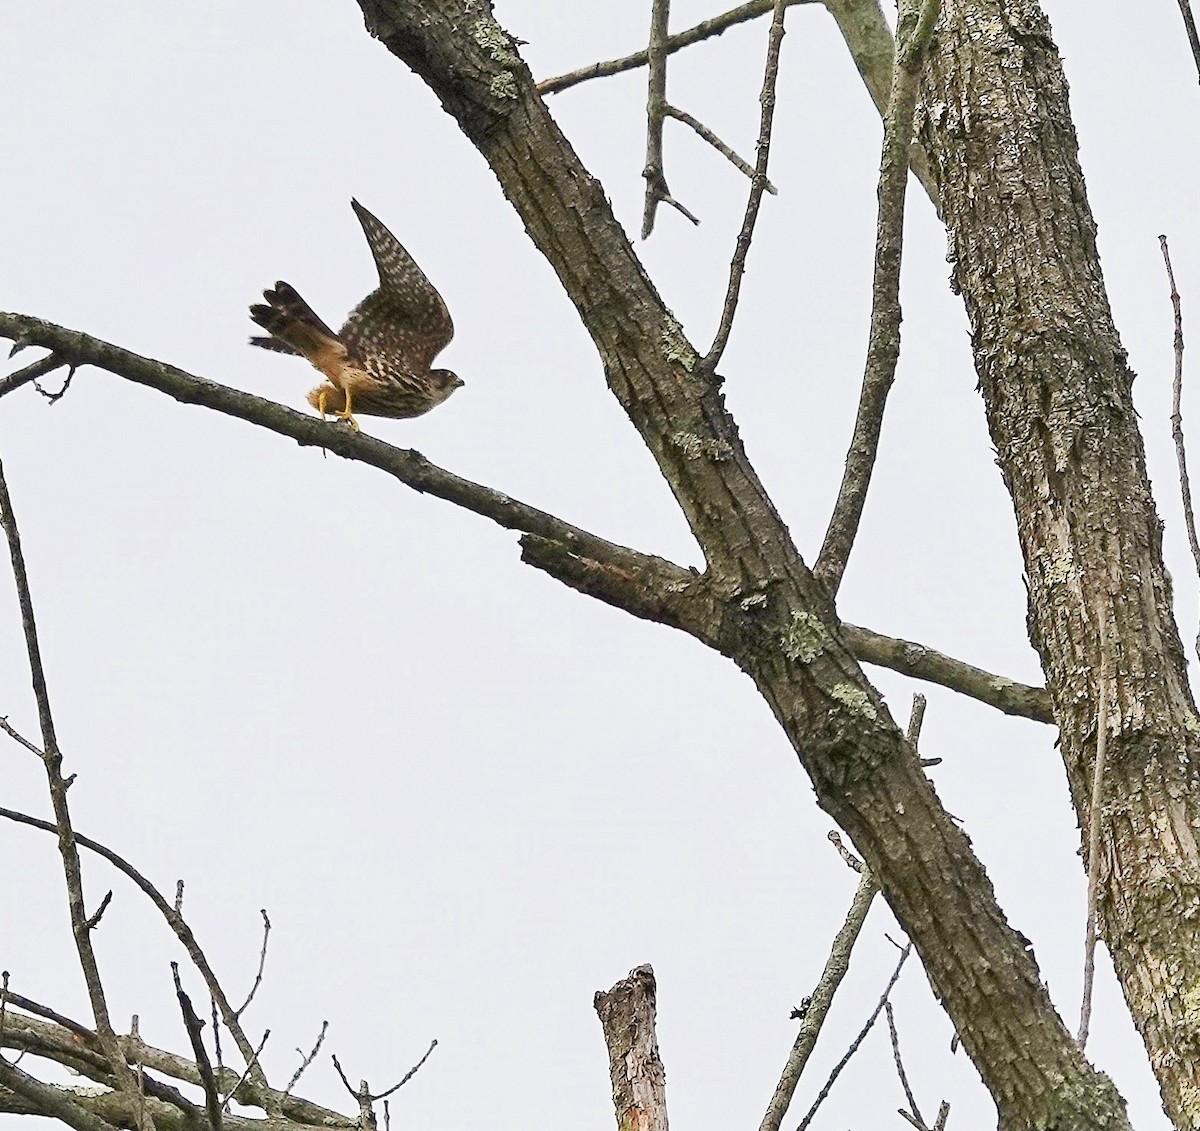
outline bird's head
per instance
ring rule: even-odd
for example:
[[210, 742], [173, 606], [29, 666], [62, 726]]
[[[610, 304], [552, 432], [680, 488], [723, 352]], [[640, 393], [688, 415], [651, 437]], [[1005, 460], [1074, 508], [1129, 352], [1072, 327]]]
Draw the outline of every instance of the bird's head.
[[430, 371], [430, 386], [434, 404], [438, 404], [445, 400], [458, 388], [464, 385], [464, 381], [451, 371], [444, 369], [435, 369]]

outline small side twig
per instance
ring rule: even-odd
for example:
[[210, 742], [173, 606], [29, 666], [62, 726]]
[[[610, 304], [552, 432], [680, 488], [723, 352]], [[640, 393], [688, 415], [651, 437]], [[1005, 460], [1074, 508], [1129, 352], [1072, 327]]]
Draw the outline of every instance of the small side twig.
[[93, 930], [98, 926], [113, 897], [113, 893], [111, 888], [105, 895], [94, 913], [85, 920], [85, 925], [88, 930]]
[[299, 1049], [295, 1050], [302, 1056], [302, 1061], [290, 1080], [284, 1091], [284, 1097], [289, 1096], [303, 1074], [313, 1063], [325, 1039], [328, 1029], [329, 1023], [326, 1019], [322, 1024], [320, 1032], [311, 1051], [306, 1055]]
[[767, 171], [776, 98], [775, 93], [781, 46], [785, 31], [784, 18], [787, 5], [786, 0], [774, 0], [760, 100], [761, 108], [755, 167], [745, 213], [731, 262], [728, 284], [719, 325], [712, 344], [701, 365], [705, 372], [713, 375], [728, 343], [739, 299], [741, 284], [763, 194], [767, 186]]
[[[737, 168], [748, 177], [753, 178], [755, 174], [755, 169], [722, 140], [709, 128], [692, 115], [668, 103], [664, 109], [666, 115], [687, 125], [705, 141], [723, 155]], [[778, 189], [768, 180], [765, 184], [765, 191], [777, 196]]]
[[900, 1082], [909, 1106], [909, 1113], [902, 1111], [899, 1113], [921, 1131], [927, 1131], [907, 1077], [900, 1048], [898, 1031], [895, 1024], [894, 1011], [891, 1001], [886, 1001], [885, 1010], [893, 1052], [894, 1061]]
[[1087, 908], [1087, 919], [1080, 1026], [1077, 1039], [1081, 1050], [1085, 1048], [1089, 1033], [1094, 975], [1094, 964], [1097, 935], [1097, 913], [1099, 878], [1101, 813], [1103, 804], [1103, 775], [1105, 769], [1109, 699], [1109, 668], [1107, 620], [1102, 607], [1099, 613], [1099, 647], [1100, 651], [1096, 737], [1096, 750], [1092, 793], [1088, 824], [1089, 833]]
[[251, 1003], [262, 982], [267, 954], [271, 924], [266, 909], [260, 909], [264, 927], [258, 967], [252, 986], [246, 998], [236, 1011], [236, 1016], [240, 1018]]
[[883, 1009], [907, 959], [912, 949], [911, 941], [903, 949], [899, 960], [887, 984], [879, 1002], [861, 1030], [842, 1057], [832, 1070], [825, 1084], [797, 1129], [797, 1131], [804, 1131], [810, 1124], [817, 1111], [829, 1094], [836, 1079], [865, 1039]]
[[647, 129], [646, 158], [643, 173], [646, 183], [641, 239], [645, 240], [653, 232], [658, 203], [668, 203], [696, 225], [700, 221], [670, 194], [663, 167], [663, 135], [665, 118], [667, 114], [666, 91], [666, 62], [670, 0], [653, 0], [649, 44], [647, 54], [649, 69], [647, 108]]
[[842, 481], [825, 538], [812, 571], [834, 597], [839, 588], [858, 530], [877, 455], [887, 398], [895, 376], [900, 350], [901, 305], [899, 296], [904, 217], [916, 101], [919, 89], [921, 65], [940, 9], [940, 0], [903, 0], [900, 4], [890, 96], [884, 120], [884, 135], [878, 191], [878, 216], [870, 325], [867, 354], [857, 414]]
[[[751, 0], [720, 15], [704, 21], [667, 39], [666, 52], [670, 54], [708, 38], [719, 35], [733, 26], [771, 13], [775, 0]], [[536, 89], [542, 95], [557, 93], [591, 79], [606, 77], [648, 65], [648, 51], [642, 50], [624, 57], [600, 62], [538, 82]], [[788, 7], [801, 3], [814, 3], [818, 0], [785, 0]]]
[[[32, 382], [36, 383], [39, 379], [67, 364], [66, 360], [51, 353], [46, 357], [27, 365], [4, 378], [0, 380], [0, 398]], [[70, 372], [74, 373], [74, 366]]]
[[[1170, 420], [1176, 454], [1185, 524], [1189, 543], [1198, 576], [1200, 576], [1200, 540], [1198, 540], [1188, 471], [1181, 410], [1184, 344], [1181, 301], [1177, 288], [1170, 256], [1167, 238], [1165, 234], [1158, 237], [1170, 288], [1170, 296], [1174, 318], [1174, 366], [1172, 412]], [[1194, 645], [1200, 658], [1200, 634]]]
[[68, 374], [57, 392], [49, 392], [43, 388], [39, 380], [34, 379], [33, 383], [36, 390], [51, 406], [57, 403], [68, 391], [75, 375], [77, 367], [72, 365], [69, 369]]

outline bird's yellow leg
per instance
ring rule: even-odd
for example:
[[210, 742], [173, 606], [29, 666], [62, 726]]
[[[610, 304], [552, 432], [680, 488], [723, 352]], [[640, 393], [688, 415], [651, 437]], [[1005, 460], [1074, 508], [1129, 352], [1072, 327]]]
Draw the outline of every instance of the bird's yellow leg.
[[317, 398], [317, 408], [323, 422], [327, 415], [327, 389], [323, 388], [318, 389]]
[[337, 414], [339, 418], [347, 422], [355, 432], [361, 431], [360, 426], [352, 414], [352, 395], [351, 391], [348, 387], [344, 389], [345, 405], [344, 409]]

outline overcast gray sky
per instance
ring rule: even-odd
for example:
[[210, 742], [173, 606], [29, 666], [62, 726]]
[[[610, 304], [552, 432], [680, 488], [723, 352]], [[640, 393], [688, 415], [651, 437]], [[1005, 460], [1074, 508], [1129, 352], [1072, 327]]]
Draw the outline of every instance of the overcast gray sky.
[[[746, 677], [692, 640], [585, 599], [519, 563], [515, 536], [370, 471], [88, 369], [53, 408], [28, 388], [0, 404], [0, 450], [22, 527], [77, 827], [120, 851], [166, 890], [187, 880], [186, 913], [234, 998], [251, 983], [263, 906], [274, 924], [266, 982], [246, 1019], [273, 1032], [263, 1060], [274, 1082], [285, 1081], [324, 1021], [350, 1077], [389, 1087], [437, 1036], [440, 1048], [393, 1102], [397, 1127], [526, 1129], [534, 1121], [591, 1131], [612, 1126], [606, 1058], [591, 996], [643, 961], [655, 965], [670, 1110], [677, 1128], [756, 1127], [795, 1033], [787, 1012], [813, 984], [854, 888], [794, 755]], [[367, 431], [615, 540], [695, 565], [700, 557], [653, 463], [611, 397], [579, 320], [482, 161], [421, 82], [365, 33], [356, 4], [285, 0], [180, 5], [3, 0], [0, 80], [0, 308], [38, 315], [299, 408], [315, 375], [297, 360], [248, 349], [246, 305], [277, 278], [288, 279], [333, 324], [375, 284], [371, 259], [348, 203], [354, 194], [394, 230], [449, 301], [458, 336], [442, 358], [467, 381], [449, 403], [419, 421], [362, 420]], [[880, 123], [828, 15], [816, 4], [789, 11], [770, 173], [780, 195], [765, 202], [723, 374], [750, 456], [811, 561], [838, 484], [865, 350]], [[914, 187], [906, 251], [904, 347], [875, 483], [839, 604], [846, 619], [925, 643], [1014, 678], [1037, 682], [1011, 513], [984, 428], [961, 305], [947, 290], [944, 233]], [[1186, 315], [1200, 331], [1196, 81], [1175, 4], [1071, 3], [1047, 3], [1066, 65], [1110, 293], [1132, 364], [1186, 640], [1195, 635], [1197, 586], [1185, 551], [1169, 438], [1171, 319], [1156, 236], [1170, 234]], [[1073, 1027], [1078, 1010], [1085, 885], [1053, 731], [925, 687], [930, 701], [922, 745], [945, 805], [965, 823], [1014, 924], [1031, 938], [1055, 1000]], [[697, 229], [667, 209], [640, 252], [692, 341], [704, 349], [714, 331], [748, 182], [678, 123], [666, 124], [671, 191], [704, 221]], [[0, 959], [17, 991], [86, 1019], [52, 838], [0, 826], [4, 872]], [[117, 890], [97, 938], [117, 1019], [137, 1012], [152, 1044], [185, 1048], [167, 966], [179, 949], [164, 924], [120, 876], [89, 862], [90, 900]], [[555, 96], [551, 109], [633, 233], [641, 222], [645, 72], [635, 72]], [[645, 0], [502, 0], [495, 8], [539, 78], [638, 48], [649, 24]], [[752, 156], [767, 25], [760, 20], [672, 59], [670, 97]], [[957, 1128], [989, 1126], [994, 1110], [913, 961], [895, 993], [914, 1086], [927, 1114], [948, 1097]], [[878, 906], [787, 1124], [794, 1125], [880, 993], [894, 960], [895, 924]], [[1165, 1127], [1154, 1084], [1104, 958], [1090, 1051], [1123, 1090], [1139, 1128]], [[824, 1127], [903, 1126], [885, 1033], [876, 1031], [842, 1078]], [[11, 585], [0, 580], [0, 713], [30, 736], [37, 730]], [[0, 757], [3, 803], [46, 814], [42, 768], [13, 744]], [[299, 1090], [343, 1110], [353, 1109], [324, 1058]], [[917, 684], [875, 672], [899, 718]], [[674, 0], [673, 29], [715, 13], [716, 4]]]

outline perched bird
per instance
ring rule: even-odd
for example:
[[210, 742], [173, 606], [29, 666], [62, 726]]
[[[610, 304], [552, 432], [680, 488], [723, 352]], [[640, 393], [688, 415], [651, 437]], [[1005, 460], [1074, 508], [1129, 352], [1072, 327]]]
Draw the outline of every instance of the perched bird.
[[353, 310], [337, 334], [325, 324], [293, 287], [281, 280], [264, 292], [265, 303], [250, 306], [250, 318], [269, 335], [250, 337], [250, 343], [265, 349], [304, 356], [327, 380], [308, 393], [307, 401], [323, 415], [331, 411], [359, 431], [353, 412], [392, 418], [409, 418], [425, 414], [465, 383], [450, 370], [431, 368], [432, 363], [453, 337], [453, 324], [445, 302], [401, 244], [381, 222], [355, 200], [350, 201], [364, 231], [378, 269], [380, 285]]

